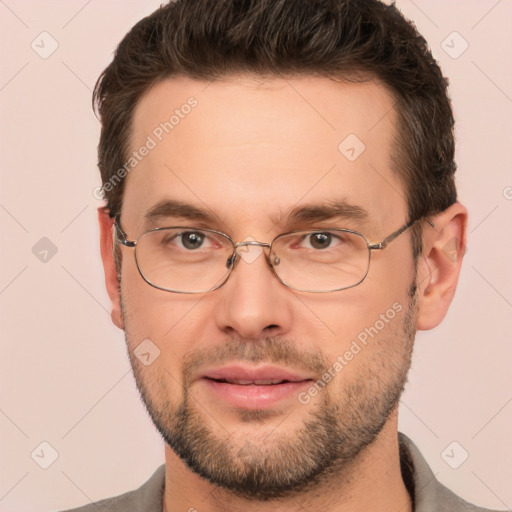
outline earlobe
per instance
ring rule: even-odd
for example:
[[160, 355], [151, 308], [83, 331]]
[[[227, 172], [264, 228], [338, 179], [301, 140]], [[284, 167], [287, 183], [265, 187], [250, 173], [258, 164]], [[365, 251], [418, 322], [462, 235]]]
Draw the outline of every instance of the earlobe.
[[467, 210], [460, 203], [456, 203], [431, 219], [435, 227], [425, 226], [423, 236], [423, 252], [418, 261], [418, 290], [419, 306], [417, 322], [417, 329], [426, 330], [434, 328], [443, 320], [454, 296], [466, 247]]
[[121, 310], [121, 305], [120, 288], [117, 271], [113, 255], [113, 229], [114, 219], [110, 217], [108, 208], [100, 207], [98, 210], [98, 217], [100, 232], [100, 244], [101, 256], [103, 264], [105, 277], [105, 282], [108, 294], [111, 301], [112, 308], [111, 313], [111, 317], [114, 324], [121, 329], [124, 329]]

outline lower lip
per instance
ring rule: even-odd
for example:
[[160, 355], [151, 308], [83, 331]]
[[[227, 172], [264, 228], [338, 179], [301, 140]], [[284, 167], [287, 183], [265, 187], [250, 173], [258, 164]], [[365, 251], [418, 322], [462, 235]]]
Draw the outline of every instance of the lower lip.
[[270, 407], [285, 399], [292, 397], [296, 397], [302, 389], [310, 385], [311, 381], [309, 380], [270, 385], [240, 385], [223, 382], [219, 382], [205, 377], [203, 380], [210, 391], [233, 406], [248, 409], [261, 409]]

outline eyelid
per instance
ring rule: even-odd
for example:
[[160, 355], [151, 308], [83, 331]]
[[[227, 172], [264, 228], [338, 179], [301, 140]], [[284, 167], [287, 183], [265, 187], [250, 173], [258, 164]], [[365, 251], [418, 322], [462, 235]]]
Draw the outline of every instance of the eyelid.
[[300, 228], [289, 231], [286, 233], [294, 233], [298, 232], [309, 233], [321, 233], [328, 232], [334, 234], [337, 232], [347, 232], [345, 231], [352, 232], [361, 233], [359, 228], [351, 227], [347, 227], [345, 226], [341, 227], [338, 225], [333, 226], [314, 226], [310, 228], [309, 227], [305, 228]]
[[[329, 226], [320, 226], [316, 225], [311, 227], [298, 227], [295, 229], [289, 229], [278, 234], [274, 237], [272, 241], [283, 236], [302, 233], [306, 236], [308, 234], [323, 233], [327, 232], [338, 238], [341, 237], [344, 231], [353, 232], [357, 233], [364, 237], [358, 228], [344, 227], [339, 227], [339, 225]], [[193, 226], [185, 224], [181, 225], [179, 223], [175, 224], [166, 224], [167, 225], [156, 226], [146, 231], [160, 231], [174, 229], [180, 230], [179, 233], [199, 231], [203, 233], [207, 236], [223, 236], [233, 244], [237, 243], [231, 236], [223, 231], [215, 229], [211, 227], [205, 227], [198, 225]], [[336, 231], [340, 231], [342, 232], [336, 235]]]
[[206, 234], [209, 232], [225, 234], [221, 231], [219, 231], [209, 227], [194, 226], [189, 224], [181, 223], [174, 223], [170, 224], [166, 223], [165, 225], [159, 225], [147, 228], [144, 232], [160, 231], [171, 230], [178, 230], [179, 233], [190, 232], [203, 232]]
[[158, 229], [181, 228], [196, 229], [200, 231], [207, 230], [211, 230], [216, 231], [215, 227], [207, 222], [200, 220], [196, 220], [178, 217], [167, 217], [164, 219], [158, 220], [154, 220], [144, 224], [143, 228], [145, 232], [154, 230]]
[[327, 232], [331, 233], [332, 232], [348, 230], [349, 228], [329, 227], [321, 227], [323, 228], [318, 228], [303, 230], [312, 233], [320, 233]]
[[182, 236], [191, 233], [197, 233], [204, 234], [201, 247], [205, 244], [205, 248], [213, 247], [218, 244], [218, 242], [213, 235], [196, 228], [190, 228], [186, 227], [183, 229], [178, 228], [178, 229], [171, 227], [170, 229], [176, 230], [171, 234], [166, 234], [166, 230], [170, 228], [163, 228], [156, 231], [163, 235], [162, 241], [166, 243], [172, 244], [180, 248], [188, 250], [184, 246]]

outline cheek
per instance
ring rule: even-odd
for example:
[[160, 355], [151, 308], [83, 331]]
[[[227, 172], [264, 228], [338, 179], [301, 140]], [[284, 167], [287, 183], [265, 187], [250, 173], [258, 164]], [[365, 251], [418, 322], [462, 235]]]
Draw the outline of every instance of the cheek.
[[142, 350], [144, 342], [151, 348], [150, 342], [156, 346], [155, 352], [159, 351], [158, 364], [155, 368], [163, 365], [178, 376], [183, 355], [190, 348], [190, 340], [198, 339], [198, 331], [202, 327], [201, 323], [197, 318], [197, 306], [202, 296], [188, 296], [161, 291], [149, 285], [141, 278], [135, 265], [123, 265], [123, 276], [121, 290], [127, 342], [130, 351]]
[[166, 360], [161, 355], [149, 365], [142, 364], [139, 360], [134, 360], [132, 363], [136, 382], [145, 402], [150, 407], [153, 415], [166, 414], [170, 411], [176, 410], [183, 402], [183, 386], [180, 372], [180, 368], [170, 368]]
[[411, 300], [409, 293], [415, 278], [415, 271], [410, 247], [406, 243], [399, 247], [397, 240], [395, 248], [391, 246], [381, 253], [377, 251], [371, 261], [369, 274], [358, 291], [363, 294], [359, 307], [360, 311], [363, 312], [363, 320], [366, 324], [361, 327], [367, 327], [379, 319], [380, 315], [385, 314], [390, 308], [405, 311]]
[[127, 346], [138, 386], [144, 393], [145, 398], [151, 401], [156, 410], [164, 410], [166, 402], [174, 410], [183, 400], [182, 364], [191, 335], [186, 332], [189, 327], [181, 302], [168, 299], [167, 293], [154, 289], [137, 276], [134, 280], [127, 279], [123, 282], [122, 295], [125, 318], [125, 330]]
[[[363, 283], [356, 287], [324, 296], [310, 296], [302, 295], [297, 307], [303, 309], [302, 314], [297, 316], [302, 325], [294, 331], [298, 333], [307, 331], [309, 336], [316, 332], [317, 337], [321, 332], [326, 344], [321, 350], [325, 350], [331, 343], [343, 347], [346, 342], [351, 340], [366, 328], [372, 325], [396, 303], [400, 304], [401, 308], [405, 309], [408, 302], [407, 292], [409, 285], [405, 280], [401, 286], [395, 283], [374, 280], [367, 278]], [[301, 307], [301, 302], [305, 307]]]
[[197, 301], [197, 297], [171, 293], [160, 290], [146, 283], [139, 273], [135, 262], [123, 260], [121, 291], [124, 309], [128, 322], [132, 329], [132, 334], [162, 338], [174, 328], [178, 328], [181, 321]]
[[[294, 330], [301, 340], [314, 340], [318, 350], [323, 352], [328, 365], [338, 364], [332, 370], [337, 376], [334, 390], [346, 379], [353, 380], [368, 372], [369, 367], [381, 366], [392, 357], [397, 361], [403, 357], [407, 357], [409, 342], [404, 336], [404, 318], [410, 302], [408, 291], [413, 275], [394, 275], [388, 272], [385, 279], [368, 278], [357, 287], [340, 292], [335, 298], [334, 294], [329, 297], [300, 297], [306, 307], [300, 321]], [[338, 378], [338, 374], [345, 377]]]
[[331, 396], [348, 396], [355, 396], [360, 393], [376, 397], [390, 386], [409, 367], [412, 344], [411, 333], [406, 330], [404, 324], [408, 306], [397, 301], [377, 314], [368, 315], [368, 319], [352, 318], [352, 323], [339, 337], [337, 342], [325, 347], [326, 360], [328, 367], [321, 380], [328, 383]]

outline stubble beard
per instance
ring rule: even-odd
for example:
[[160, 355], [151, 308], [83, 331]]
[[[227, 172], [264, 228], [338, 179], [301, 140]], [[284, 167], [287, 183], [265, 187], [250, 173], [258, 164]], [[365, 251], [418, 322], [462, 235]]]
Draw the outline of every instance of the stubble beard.
[[[328, 365], [321, 355], [299, 353], [292, 341], [274, 337], [267, 337], [257, 343], [236, 338], [228, 340], [222, 348], [206, 349], [193, 353], [183, 364], [181, 380], [183, 384], [181, 400], [178, 406], [171, 404], [165, 384], [166, 375], [148, 377], [131, 349], [128, 352], [136, 382], [143, 402], [153, 422], [165, 441], [190, 469], [211, 483], [243, 498], [263, 501], [300, 495], [337, 475], [343, 475], [356, 459], [359, 453], [374, 441], [397, 405], [406, 383], [412, 355], [417, 313], [417, 298], [415, 286], [410, 286], [410, 301], [399, 326], [385, 339], [380, 339], [378, 343], [386, 347], [364, 366], [364, 375], [358, 375], [357, 381], [344, 383], [334, 398], [330, 392], [329, 385], [321, 391], [302, 425], [293, 431], [284, 431], [278, 427], [263, 439], [248, 439], [241, 441], [231, 436], [211, 418], [198, 401], [189, 392], [189, 380], [194, 368], [206, 361], [220, 364], [229, 361], [265, 362], [290, 364], [293, 368], [306, 368], [321, 376]], [[241, 412], [239, 418], [244, 423], [252, 422], [259, 423], [276, 413], [266, 410]], [[135, 340], [130, 341], [128, 316], [123, 304], [122, 309], [126, 335], [127, 347], [133, 347]], [[333, 381], [344, 378], [343, 371]], [[169, 384], [177, 386], [177, 378]]]

